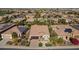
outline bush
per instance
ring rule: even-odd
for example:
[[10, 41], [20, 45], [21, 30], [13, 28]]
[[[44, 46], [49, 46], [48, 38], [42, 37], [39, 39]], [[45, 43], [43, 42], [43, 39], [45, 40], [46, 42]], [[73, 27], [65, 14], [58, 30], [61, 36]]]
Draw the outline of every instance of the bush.
[[46, 42], [45, 46], [49, 47], [53, 45], [51, 43], [47, 43]]
[[13, 38], [18, 38], [18, 36], [16, 32], [13, 32], [12, 35]]
[[44, 46], [43, 45], [40, 41], [39, 46], [40, 47]]
[[30, 42], [29, 42], [25, 45], [28, 46], [30, 45]]
[[57, 41], [58, 39], [58, 37], [57, 36], [53, 36], [48, 39], [51, 41]]
[[24, 40], [24, 41], [21, 42], [21, 45], [24, 46], [29, 46], [30, 44], [30, 42]]
[[63, 38], [54, 37], [50, 37], [50, 42], [52, 42], [54, 46], [55, 45], [63, 45], [64, 43], [64, 42]]
[[58, 44], [60, 45], [64, 45], [64, 41], [63, 38], [59, 38], [57, 41]]
[[12, 41], [8, 41], [7, 43], [8, 45], [12, 45], [14, 43]]
[[18, 43], [21, 42], [21, 39], [18, 39]]
[[2, 39], [1, 34], [0, 36], [0, 42]]
[[2, 39], [3, 38], [0, 38], [0, 42]]

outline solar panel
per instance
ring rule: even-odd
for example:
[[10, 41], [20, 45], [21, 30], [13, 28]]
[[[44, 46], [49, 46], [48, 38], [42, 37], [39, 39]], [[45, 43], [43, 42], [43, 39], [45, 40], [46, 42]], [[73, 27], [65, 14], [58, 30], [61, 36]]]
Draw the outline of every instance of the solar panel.
[[71, 25], [72, 27], [78, 30], [79, 30], [79, 24], [75, 24], [77, 25]]
[[72, 29], [70, 28], [65, 28], [64, 32], [68, 32], [71, 33], [72, 31]]
[[22, 34], [23, 33], [27, 31], [27, 29], [23, 26], [18, 26], [18, 28]]
[[6, 24], [0, 24], [0, 32], [2, 32], [13, 26], [14, 26], [14, 24], [8, 23]]

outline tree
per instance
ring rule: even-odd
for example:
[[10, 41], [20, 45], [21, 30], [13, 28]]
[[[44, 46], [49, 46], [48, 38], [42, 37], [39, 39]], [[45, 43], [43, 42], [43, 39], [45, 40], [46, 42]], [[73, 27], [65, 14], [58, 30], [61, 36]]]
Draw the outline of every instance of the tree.
[[51, 24], [54, 25], [55, 23], [55, 21], [54, 20], [50, 20]]
[[0, 36], [0, 42], [2, 39], [1, 34]]
[[32, 11], [30, 10], [28, 10], [28, 13], [32, 13]]
[[50, 36], [53, 37], [58, 36], [56, 32], [52, 30], [51, 26], [50, 25], [49, 28]]
[[60, 24], [66, 24], [66, 19], [59, 19], [58, 22]]
[[20, 22], [18, 21], [17, 21], [14, 23], [18, 26]]
[[22, 46], [29, 46], [30, 44], [30, 42], [26, 40], [22, 40], [21, 43]]
[[17, 38], [18, 36], [16, 32], [13, 32], [12, 34], [12, 38]]
[[12, 45], [14, 43], [11, 41], [9, 41], [5, 44]]
[[54, 45], [63, 45], [64, 43], [64, 42], [63, 38], [54, 37], [50, 37], [50, 42]]
[[50, 39], [50, 41], [57, 40], [59, 38], [55, 36], [54, 37], [50, 37], [49, 41]]
[[52, 30], [51, 26], [49, 26], [49, 27], [49, 31], [51, 34]]
[[13, 32], [12, 35], [12, 39], [15, 45], [19, 44], [18, 43], [18, 36], [16, 32]]
[[7, 23], [11, 21], [12, 20], [8, 17], [10, 16], [5, 16], [7, 17], [3, 17], [2, 20], [4, 23]]
[[52, 46], [53, 45], [49, 42], [44, 44], [48, 47]]
[[63, 38], [59, 38], [57, 41], [57, 42], [59, 45], [63, 45], [64, 43], [64, 42]]
[[35, 18], [40, 18], [41, 16], [40, 12], [36, 11]]

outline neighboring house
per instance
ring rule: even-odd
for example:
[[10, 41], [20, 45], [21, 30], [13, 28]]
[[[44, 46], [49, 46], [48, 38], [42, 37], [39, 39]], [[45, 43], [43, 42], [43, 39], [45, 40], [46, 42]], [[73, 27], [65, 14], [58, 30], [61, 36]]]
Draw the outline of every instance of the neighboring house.
[[50, 36], [49, 29], [48, 31], [48, 26], [46, 25], [32, 25], [31, 27], [29, 36], [29, 40], [33, 40], [34, 39], [39, 40], [43, 39], [44, 40], [49, 40]]
[[59, 36], [57, 37], [61, 37], [65, 40], [66, 40], [66, 36], [69, 36], [69, 33], [65, 32], [64, 31], [66, 27], [67, 26], [61, 25], [52, 25], [52, 30], [56, 32], [55, 33]]
[[0, 34], [11, 28], [15, 26], [15, 24], [7, 23], [3, 24], [0, 24]]
[[79, 35], [79, 30], [76, 29], [68, 25], [52, 25], [52, 29], [57, 33], [58, 37], [62, 37], [64, 40], [68, 40], [70, 38], [68, 37], [73, 37], [77, 35]]
[[72, 22], [72, 19], [66, 19], [67, 24], [68, 23]]
[[[10, 27], [4, 31], [2, 32], [1, 33], [2, 38], [5, 39], [12, 39], [12, 33], [15, 32], [17, 33], [18, 37], [18, 38], [22, 37], [22, 35], [28, 30], [23, 26], [13, 26], [11, 27]], [[4, 27], [3, 30], [5, 29]], [[9, 26], [10, 26], [10, 25], [9, 24]], [[7, 28], [7, 27], [6, 26], [6, 28]], [[1, 30], [2, 30], [2, 29], [1, 28]]]
[[74, 24], [70, 26], [72, 27], [76, 30], [73, 31], [73, 36], [79, 36], [79, 24]]
[[3, 16], [0, 16], [0, 21], [2, 21]]

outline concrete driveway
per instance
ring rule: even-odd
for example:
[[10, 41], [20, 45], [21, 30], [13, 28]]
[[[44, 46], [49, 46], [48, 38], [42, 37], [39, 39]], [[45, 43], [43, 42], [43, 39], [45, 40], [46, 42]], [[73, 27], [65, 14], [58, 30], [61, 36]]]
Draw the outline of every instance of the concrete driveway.
[[32, 39], [30, 42], [30, 47], [38, 47], [39, 44], [39, 40], [37, 39]]
[[5, 46], [8, 41], [10, 41], [10, 39], [4, 39], [0, 41], [0, 47]]

